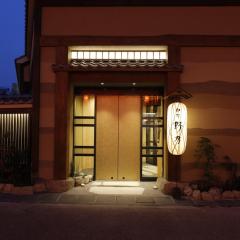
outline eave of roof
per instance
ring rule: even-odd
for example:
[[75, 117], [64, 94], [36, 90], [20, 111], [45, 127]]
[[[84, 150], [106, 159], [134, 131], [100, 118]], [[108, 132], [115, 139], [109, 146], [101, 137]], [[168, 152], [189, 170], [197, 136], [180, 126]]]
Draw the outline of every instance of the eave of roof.
[[8, 95], [3, 95], [1, 96], [0, 94], [0, 102], [1, 106], [3, 104], [31, 104], [32, 102], [32, 96], [28, 95], [18, 95], [14, 96]]

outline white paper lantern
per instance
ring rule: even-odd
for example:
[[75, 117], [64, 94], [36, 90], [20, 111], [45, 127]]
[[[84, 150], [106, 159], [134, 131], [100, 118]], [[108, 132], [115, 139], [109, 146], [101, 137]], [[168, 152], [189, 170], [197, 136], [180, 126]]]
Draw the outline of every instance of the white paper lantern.
[[187, 109], [185, 105], [185, 104], [178, 102], [174, 102], [168, 106], [167, 115], [167, 144], [169, 152], [174, 155], [180, 155], [184, 153], [186, 148], [187, 138]]

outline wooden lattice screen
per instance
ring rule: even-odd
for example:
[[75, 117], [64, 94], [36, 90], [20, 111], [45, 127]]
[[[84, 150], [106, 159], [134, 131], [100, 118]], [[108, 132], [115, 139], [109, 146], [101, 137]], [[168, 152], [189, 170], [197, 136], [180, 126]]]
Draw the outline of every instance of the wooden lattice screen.
[[0, 111], [0, 182], [6, 182], [13, 183], [16, 185], [26, 185], [31, 184], [31, 148], [30, 131], [31, 113], [26, 111], [4, 112]]

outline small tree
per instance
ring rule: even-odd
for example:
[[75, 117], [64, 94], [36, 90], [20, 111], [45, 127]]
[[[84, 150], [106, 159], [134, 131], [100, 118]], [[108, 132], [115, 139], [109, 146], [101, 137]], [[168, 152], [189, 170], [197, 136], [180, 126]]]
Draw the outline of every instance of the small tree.
[[197, 161], [197, 165], [199, 166], [201, 165], [200, 163], [203, 159], [204, 161], [204, 177], [206, 177], [206, 179], [210, 181], [214, 179], [213, 168], [216, 156], [215, 151], [216, 145], [214, 145], [210, 139], [205, 137], [200, 137], [200, 139], [197, 143], [197, 147], [196, 147], [194, 156], [195, 156]]

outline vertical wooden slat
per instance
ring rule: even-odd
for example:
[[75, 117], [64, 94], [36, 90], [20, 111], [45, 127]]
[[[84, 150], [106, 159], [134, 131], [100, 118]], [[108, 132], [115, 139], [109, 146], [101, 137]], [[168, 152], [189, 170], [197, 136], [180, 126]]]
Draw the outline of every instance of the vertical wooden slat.
[[[6, 112], [0, 113], [0, 154], [1, 164], [5, 164], [0, 170], [6, 173], [6, 177], [5, 181], [14, 182], [14, 184], [30, 184], [30, 179], [31, 174], [30, 170], [31, 162], [28, 154], [21, 156], [16, 154], [20, 153], [24, 151], [26, 152], [30, 150], [28, 140], [30, 132], [29, 129], [28, 113], [20, 111], [18, 112], [14, 111], [12, 112]], [[12, 172], [8, 172], [11, 170]]]

